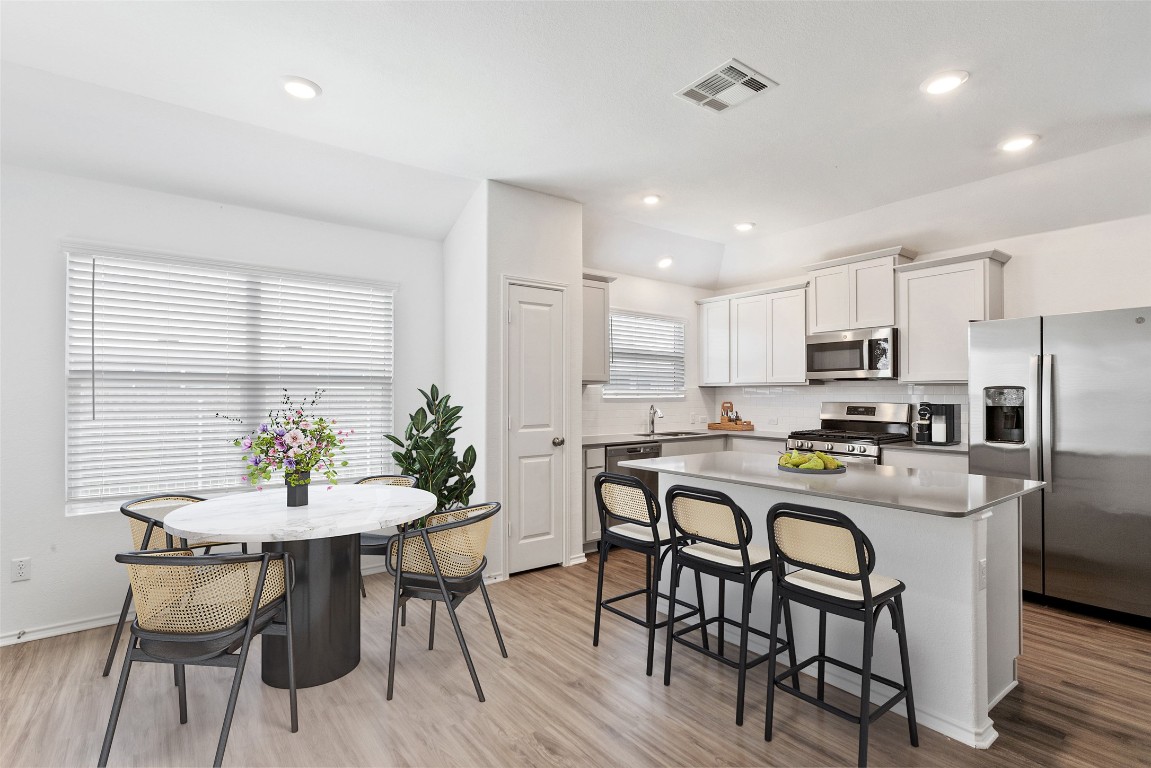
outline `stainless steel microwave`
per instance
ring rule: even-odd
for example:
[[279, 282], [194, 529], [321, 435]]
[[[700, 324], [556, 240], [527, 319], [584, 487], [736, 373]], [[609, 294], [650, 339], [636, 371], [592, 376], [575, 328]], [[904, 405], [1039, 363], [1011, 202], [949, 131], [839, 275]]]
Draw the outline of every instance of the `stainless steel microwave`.
[[896, 379], [898, 374], [897, 363], [897, 328], [885, 327], [815, 334], [806, 336], [807, 379], [815, 380]]

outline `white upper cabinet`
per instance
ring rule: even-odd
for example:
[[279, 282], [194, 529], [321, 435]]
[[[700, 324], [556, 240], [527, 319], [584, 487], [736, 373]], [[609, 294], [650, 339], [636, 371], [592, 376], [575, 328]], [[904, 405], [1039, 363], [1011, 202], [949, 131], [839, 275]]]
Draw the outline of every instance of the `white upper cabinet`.
[[806, 292], [803, 283], [776, 289], [699, 301], [701, 384], [711, 386], [729, 384], [806, 383]]
[[614, 278], [591, 275], [584, 275], [583, 284], [583, 359], [582, 380], [584, 384], [605, 383], [609, 380], [609, 362], [610, 354], [609, 333], [610, 283]]
[[901, 266], [896, 269], [897, 277], [900, 381], [909, 382], [965, 382], [968, 377], [968, 326], [970, 322], [1003, 318], [1003, 266], [1011, 257], [998, 250], [942, 259]]
[[720, 385], [730, 383], [730, 348], [731, 344], [730, 321], [730, 300], [723, 299], [699, 303], [700, 346], [699, 353], [701, 366], [700, 381], [702, 385]]
[[809, 324], [811, 333], [817, 333], [864, 328], [892, 326], [896, 324], [895, 267], [912, 261], [917, 254], [900, 246], [881, 250], [826, 262], [822, 268], [810, 272]]

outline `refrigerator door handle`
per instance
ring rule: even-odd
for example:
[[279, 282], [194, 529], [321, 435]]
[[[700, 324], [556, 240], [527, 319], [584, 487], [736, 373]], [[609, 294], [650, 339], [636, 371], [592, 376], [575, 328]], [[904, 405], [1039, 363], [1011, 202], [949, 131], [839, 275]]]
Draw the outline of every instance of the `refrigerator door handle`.
[[1042, 358], [1041, 389], [1042, 395], [1041, 409], [1042, 427], [1042, 480], [1048, 483], [1045, 492], [1049, 494], [1054, 492], [1052, 456], [1053, 452], [1054, 434], [1053, 375], [1053, 355], [1045, 354]]
[[1031, 355], [1029, 362], [1029, 381], [1027, 411], [1028, 415], [1025, 427], [1029, 445], [1029, 480], [1041, 480], [1040, 452], [1042, 443], [1040, 427], [1040, 389], [1041, 385], [1040, 372], [1040, 355]]

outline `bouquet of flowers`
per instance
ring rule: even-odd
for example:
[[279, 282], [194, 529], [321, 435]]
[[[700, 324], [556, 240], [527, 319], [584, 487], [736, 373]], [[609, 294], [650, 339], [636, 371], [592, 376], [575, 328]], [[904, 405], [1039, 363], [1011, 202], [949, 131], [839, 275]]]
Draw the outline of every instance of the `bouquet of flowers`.
[[[336, 483], [336, 454], [345, 450], [345, 436], [352, 434], [354, 430], [335, 429], [336, 423], [308, 413], [321, 398], [324, 390], [317, 390], [311, 398], [303, 398], [296, 404], [285, 388], [280, 407], [269, 411], [267, 421], [260, 424], [257, 429], [235, 440], [234, 445], [243, 449], [247, 479], [254, 485], [271, 479], [273, 471], [283, 470], [288, 485], [304, 485], [310, 483], [310, 471], [319, 470], [330, 483]], [[339, 466], [347, 466], [348, 461], [339, 461]]]

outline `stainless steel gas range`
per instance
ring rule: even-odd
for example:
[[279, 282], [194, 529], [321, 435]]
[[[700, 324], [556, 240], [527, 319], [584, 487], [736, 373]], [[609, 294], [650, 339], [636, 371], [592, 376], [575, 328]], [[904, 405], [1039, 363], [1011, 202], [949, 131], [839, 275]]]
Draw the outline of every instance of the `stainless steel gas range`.
[[881, 462], [882, 445], [906, 442], [911, 439], [912, 405], [907, 403], [854, 403], [826, 402], [821, 405], [821, 429], [791, 431], [786, 442], [787, 449], [808, 450], [819, 450], [847, 463], [877, 464]]

